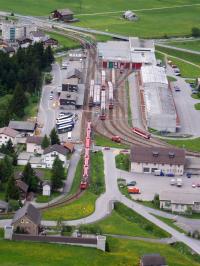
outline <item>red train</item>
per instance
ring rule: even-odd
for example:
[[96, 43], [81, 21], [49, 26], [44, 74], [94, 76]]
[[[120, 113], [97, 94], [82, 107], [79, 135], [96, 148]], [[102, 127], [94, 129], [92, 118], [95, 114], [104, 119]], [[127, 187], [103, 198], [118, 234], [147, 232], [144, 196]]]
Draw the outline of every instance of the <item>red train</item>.
[[150, 139], [151, 135], [151, 134], [138, 128], [134, 127], [133, 129], [132, 127], [132, 131], [138, 135], [146, 139]]
[[84, 160], [83, 173], [80, 185], [80, 188], [81, 190], [85, 190], [88, 186], [89, 172], [90, 156], [90, 152], [91, 138], [91, 122], [87, 122], [86, 132], [85, 145], [85, 151]]

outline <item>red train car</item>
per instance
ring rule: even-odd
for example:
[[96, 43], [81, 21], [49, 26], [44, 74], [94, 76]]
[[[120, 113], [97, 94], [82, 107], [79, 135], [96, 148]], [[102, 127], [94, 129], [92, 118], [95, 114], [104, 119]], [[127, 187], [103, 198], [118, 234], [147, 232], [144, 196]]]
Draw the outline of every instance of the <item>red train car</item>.
[[132, 131], [138, 135], [146, 139], [150, 139], [151, 135], [151, 134], [138, 128], [134, 127], [133, 129], [132, 127]]

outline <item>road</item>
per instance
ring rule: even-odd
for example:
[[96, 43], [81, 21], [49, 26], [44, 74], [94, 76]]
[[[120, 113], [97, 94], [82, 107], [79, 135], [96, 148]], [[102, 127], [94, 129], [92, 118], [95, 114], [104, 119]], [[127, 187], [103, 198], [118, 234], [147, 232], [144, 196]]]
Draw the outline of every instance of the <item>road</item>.
[[[49, 85], [44, 85], [42, 91], [41, 99], [39, 108], [38, 117], [38, 123], [42, 125], [41, 131], [41, 135], [43, 136], [46, 135], [44, 134], [49, 135], [51, 131], [55, 126], [55, 124], [57, 113], [57, 108], [54, 108], [54, 104], [56, 104], [57, 96], [56, 89], [58, 85], [61, 85], [62, 77], [60, 67], [58, 63], [56, 63], [52, 65], [52, 71], [51, 73], [53, 77], [53, 82]], [[50, 100], [49, 97], [51, 93], [52, 90], [53, 92], [53, 100]]]
[[176, 47], [169, 45], [162, 44], [160, 43], [156, 43], [156, 45], [162, 47], [171, 49], [184, 52], [195, 54], [200, 55], [200, 52], [198, 51], [196, 51], [188, 49]]

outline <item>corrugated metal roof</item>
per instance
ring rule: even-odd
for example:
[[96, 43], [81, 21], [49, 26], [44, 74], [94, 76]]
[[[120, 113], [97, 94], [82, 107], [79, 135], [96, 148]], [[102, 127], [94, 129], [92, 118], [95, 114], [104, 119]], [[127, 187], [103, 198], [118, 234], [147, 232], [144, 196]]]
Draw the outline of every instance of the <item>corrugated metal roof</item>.
[[166, 77], [165, 69], [161, 67], [150, 65], [152, 66], [142, 66], [141, 69], [141, 73], [143, 85], [145, 83], [155, 83], [168, 84], [167, 75]]

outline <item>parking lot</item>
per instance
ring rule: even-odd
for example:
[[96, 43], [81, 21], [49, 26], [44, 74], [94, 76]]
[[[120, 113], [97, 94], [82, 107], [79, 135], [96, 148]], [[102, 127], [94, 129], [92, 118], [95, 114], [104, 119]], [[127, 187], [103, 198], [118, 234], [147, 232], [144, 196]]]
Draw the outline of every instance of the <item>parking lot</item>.
[[[162, 191], [168, 190], [173, 191], [176, 193], [176, 191], [181, 191], [198, 192], [198, 190], [200, 194], [200, 188], [198, 187], [193, 188], [191, 184], [196, 184], [194, 185], [200, 184], [200, 176], [196, 175], [191, 177], [192, 178], [188, 178], [185, 176], [179, 177], [177, 178], [182, 178], [183, 183], [182, 187], [178, 187], [175, 185], [170, 185], [170, 181], [172, 177], [160, 176], [156, 176], [148, 174], [139, 174], [127, 172], [120, 170], [118, 170], [119, 176], [118, 174], [118, 178], [125, 178], [127, 183], [133, 181], [134, 179], [137, 183], [135, 187], [139, 188], [141, 192], [141, 194], [135, 194], [131, 196], [135, 199], [139, 199], [147, 201], [151, 201], [156, 193], [158, 194]], [[175, 179], [178, 177], [173, 178]]]

